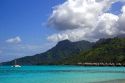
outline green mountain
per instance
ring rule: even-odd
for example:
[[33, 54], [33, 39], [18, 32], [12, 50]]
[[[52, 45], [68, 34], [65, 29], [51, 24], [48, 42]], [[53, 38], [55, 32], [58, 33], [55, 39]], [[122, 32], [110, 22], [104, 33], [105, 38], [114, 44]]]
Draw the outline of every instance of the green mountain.
[[[94, 43], [89, 43], [91, 42], [86, 41], [72, 42], [68, 40], [63, 40], [65, 41], [60, 41], [56, 46], [46, 52], [39, 54], [37, 54], [33, 56], [29, 56], [17, 59], [16, 60], [18, 64], [23, 65], [36, 65], [51, 64], [57, 64], [61, 61], [65, 59], [74, 55], [76, 55], [80, 53], [81, 52], [83, 52], [89, 50], [91, 47], [92, 49], [92, 47]], [[14, 65], [14, 59], [13, 61], [2, 63], [4, 65]]]
[[[112, 63], [116, 64], [118, 63], [125, 64], [125, 39], [122, 35], [122, 37], [118, 37], [106, 39], [101, 39], [98, 41], [94, 43], [91, 43], [87, 41], [72, 42], [68, 40], [61, 41], [54, 47], [46, 52], [39, 54], [37, 54], [33, 56], [29, 56], [17, 59], [16, 60], [18, 64], [23, 65], [36, 65], [59, 64], [71, 64], [86, 63]], [[14, 59], [13, 61], [2, 63], [4, 65], [13, 65], [14, 63]]]
[[66, 64], [71, 64], [86, 63], [125, 63], [125, 38], [119, 38], [115, 37], [117, 38], [102, 39], [96, 42], [94, 46], [89, 50], [88, 51], [84, 51], [80, 52], [77, 56], [73, 56], [66, 59], [64, 59], [66, 60], [60, 63], [63, 64], [61, 63]]

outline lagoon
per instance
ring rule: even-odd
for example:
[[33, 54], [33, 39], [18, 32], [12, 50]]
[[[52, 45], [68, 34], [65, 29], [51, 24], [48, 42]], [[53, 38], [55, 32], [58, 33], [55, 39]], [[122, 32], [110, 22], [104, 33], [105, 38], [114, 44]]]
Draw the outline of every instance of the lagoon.
[[20, 68], [15, 68], [8, 66], [0, 66], [0, 83], [125, 83], [125, 67], [105, 67], [87, 66], [23, 66]]

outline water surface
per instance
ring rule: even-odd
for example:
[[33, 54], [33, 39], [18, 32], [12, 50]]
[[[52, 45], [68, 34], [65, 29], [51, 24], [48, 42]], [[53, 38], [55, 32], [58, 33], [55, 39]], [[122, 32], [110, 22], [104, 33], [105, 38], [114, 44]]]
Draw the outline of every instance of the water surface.
[[125, 67], [95, 67], [75, 66], [23, 66], [20, 68], [15, 68], [8, 66], [0, 66], [0, 82], [3, 83], [125, 83], [124, 78], [125, 80]]

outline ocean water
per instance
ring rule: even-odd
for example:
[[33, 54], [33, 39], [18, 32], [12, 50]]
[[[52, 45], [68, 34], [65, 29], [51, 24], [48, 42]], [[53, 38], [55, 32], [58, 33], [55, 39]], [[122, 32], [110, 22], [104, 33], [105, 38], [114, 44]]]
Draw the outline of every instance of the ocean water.
[[[20, 68], [15, 68], [8, 66], [0, 66], [0, 83], [123, 83], [121, 82], [125, 83], [125, 81], [121, 79], [125, 79], [125, 67], [95, 67], [75, 66], [23, 66]], [[119, 81], [122, 80], [122, 82]]]

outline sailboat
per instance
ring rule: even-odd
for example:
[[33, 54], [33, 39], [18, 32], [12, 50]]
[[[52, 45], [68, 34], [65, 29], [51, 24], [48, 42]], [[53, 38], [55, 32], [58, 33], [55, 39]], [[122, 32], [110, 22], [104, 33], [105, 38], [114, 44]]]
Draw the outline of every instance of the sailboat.
[[21, 66], [17, 64], [16, 59], [15, 61], [15, 65], [11, 66], [12, 67], [21, 67]]

